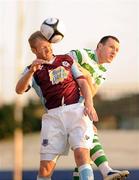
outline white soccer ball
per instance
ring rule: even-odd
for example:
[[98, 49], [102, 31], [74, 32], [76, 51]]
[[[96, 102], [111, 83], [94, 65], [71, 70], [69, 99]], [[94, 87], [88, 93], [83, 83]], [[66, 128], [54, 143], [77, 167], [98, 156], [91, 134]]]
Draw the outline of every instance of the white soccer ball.
[[51, 18], [47, 18], [41, 25], [40, 30], [43, 35], [48, 41], [52, 43], [56, 43], [62, 40], [64, 36], [65, 30], [65, 28], [63, 22], [58, 19], [59, 18], [49, 17]]

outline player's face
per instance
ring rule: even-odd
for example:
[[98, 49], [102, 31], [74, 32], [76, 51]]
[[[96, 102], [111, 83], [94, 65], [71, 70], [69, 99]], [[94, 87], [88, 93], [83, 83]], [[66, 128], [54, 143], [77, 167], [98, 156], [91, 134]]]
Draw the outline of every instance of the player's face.
[[51, 43], [46, 40], [42, 40], [38, 39], [35, 44], [35, 48], [34, 48], [33, 52], [36, 54], [37, 58], [49, 61], [53, 55], [53, 53]]
[[101, 58], [103, 62], [101, 63], [111, 63], [113, 59], [114, 59], [117, 54], [119, 50], [119, 43], [113, 39], [111, 38], [109, 38], [106, 42], [105, 44], [101, 44], [100, 46], [100, 50]]

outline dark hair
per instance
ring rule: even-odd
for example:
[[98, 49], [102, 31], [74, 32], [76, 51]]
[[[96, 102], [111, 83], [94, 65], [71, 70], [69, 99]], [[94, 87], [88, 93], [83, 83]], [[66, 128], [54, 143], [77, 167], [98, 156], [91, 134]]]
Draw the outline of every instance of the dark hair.
[[[110, 35], [106, 36], [105, 36], [101, 38], [98, 44], [102, 43], [104, 45], [108, 40], [110, 38], [114, 40], [119, 43], [120, 43], [120, 42], [117, 37]], [[97, 46], [98, 48], [98, 45]]]
[[35, 46], [36, 40], [38, 39], [47, 41], [47, 40], [42, 34], [40, 31], [38, 31], [34, 32], [29, 38], [28, 41], [30, 45], [31, 48], [34, 48]]

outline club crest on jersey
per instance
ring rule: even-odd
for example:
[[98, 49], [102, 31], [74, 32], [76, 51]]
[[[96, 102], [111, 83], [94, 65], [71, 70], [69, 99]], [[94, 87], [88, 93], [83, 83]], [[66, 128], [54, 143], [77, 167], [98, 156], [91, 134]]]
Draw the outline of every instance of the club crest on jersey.
[[71, 65], [66, 61], [63, 61], [62, 64], [63, 66], [68, 67]]
[[54, 86], [54, 84], [57, 84], [60, 82], [63, 82], [65, 78], [66, 79], [68, 77], [68, 73], [70, 73], [62, 66], [58, 67], [56, 69], [50, 70], [49, 69], [49, 74], [50, 80]]

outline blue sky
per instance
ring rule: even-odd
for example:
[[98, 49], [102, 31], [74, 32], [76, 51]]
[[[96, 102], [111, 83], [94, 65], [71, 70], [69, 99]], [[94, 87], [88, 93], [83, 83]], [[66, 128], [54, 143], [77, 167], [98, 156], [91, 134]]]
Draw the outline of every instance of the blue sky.
[[[109, 69], [107, 81], [104, 84], [100, 90], [100, 92], [108, 92], [112, 89], [115, 93], [120, 92], [125, 93], [125, 91], [138, 91], [139, 77], [139, 16], [138, 12], [139, 8], [139, 4], [137, 0], [71, 0], [67, 1], [63, 0], [22, 0], [24, 1], [16, 0], [0, 0], [0, 19], [2, 24], [0, 31], [0, 54], [1, 58], [0, 71], [0, 89], [1, 99], [8, 101], [15, 97], [14, 89], [16, 80], [24, 66], [32, 62], [34, 57], [31, 52], [27, 41], [30, 34], [40, 28], [40, 24], [49, 16], [57, 17], [65, 23], [66, 29], [65, 38], [59, 43], [54, 45], [55, 53], [64, 53], [72, 49], [77, 48], [87, 47], [95, 49], [97, 43], [102, 36], [110, 34], [118, 37], [121, 45], [120, 51], [117, 57], [111, 65]], [[20, 3], [22, 4], [22, 8], [20, 10], [21, 15], [23, 15], [23, 29], [18, 23], [19, 14], [18, 13], [18, 8]]]

